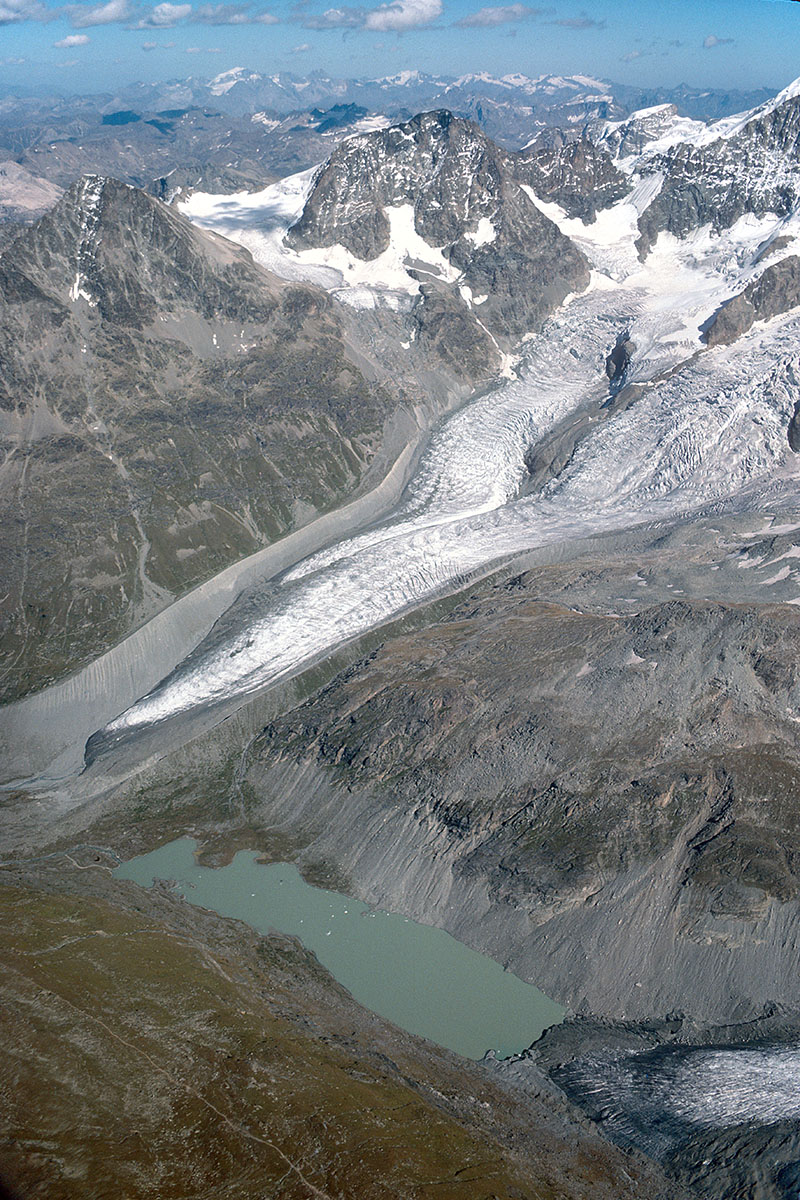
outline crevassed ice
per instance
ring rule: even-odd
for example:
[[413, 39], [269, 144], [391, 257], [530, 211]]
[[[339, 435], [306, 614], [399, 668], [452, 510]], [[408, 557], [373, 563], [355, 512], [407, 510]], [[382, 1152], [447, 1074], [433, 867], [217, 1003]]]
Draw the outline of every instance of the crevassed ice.
[[[754, 252], [765, 234], [783, 227], [777, 218], [740, 223], [721, 238], [702, 230], [682, 243], [663, 235], [644, 265], [631, 252], [635, 226], [624, 201], [618, 211], [581, 230], [580, 241], [596, 267], [591, 289], [565, 306], [528, 345], [518, 378], [479, 398], [445, 421], [435, 434], [396, 512], [378, 525], [300, 563], [273, 588], [262, 612], [220, 644], [204, 643], [154, 689], [106, 727], [107, 734], [122, 734], [192, 709], [260, 689], [335, 647], [512, 553], [732, 502], [743, 489], [767, 482], [790, 455], [785, 430], [793, 411], [794, 391], [781, 367], [792, 360], [800, 319], [786, 319], [726, 350], [699, 355], [699, 324], [752, 273]], [[582, 404], [603, 395], [603, 358], [624, 329], [638, 346], [630, 375], [645, 391], [630, 409], [596, 423], [557, 478], [537, 496], [519, 498], [526, 449]], [[282, 255], [280, 230], [300, 208], [311, 177], [310, 172], [258, 197], [241, 198], [240, 209], [250, 207], [243, 228], [263, 220], [269, 227], [270, 255]], [[192, 197], [197, 216], [226, 233], [240, 198]], [[684, 370], [673, 376], [663, 374], [683, 362]]]
[[202, 646], [149, 694], [105, 728], [110, 734], [127, 732], [206, 704], [258, 690], [325, 652], [511, 553], [660, 519], [730, 500], [754, 481], [769, 476], [789, 455], [785, 431], [793, 406], [792, 391], [774, 362], [788, 356], [800, 325], [796, 320], [763, 345], [702, 359], [682, 374], [651, 388], [631, 409], [610, 420], [580, 446], [568, 468], [540, 495], [516, 499], [508, 491], [521, 474], [518, 457], [495, 496], [493, 466], [475, 466], [473, 456], [493, 433], [509, 461], [526, 440], [516, 420], [523, 421], [526, 387], [531, 425], [542, 434], [563, 412], [556, 397], [537, 410], [542, 381], [535, 374], [479, 402], [474, 415], [482, 434], [472, 442], [471, 409], [465, 410], [431, 447], [426, 465], [398, 513], [381, 526], [313, 558], [290, 573], [275, 590], [263, 613], [229, 638], [228, 643], [204, 651]]
[[732, 1050], [728, 1049], [704, 1051], [693, 1054], [676, 1070], [667, 1098], [667, 1106], [673, 1114], [694, 1124], [722, 1127], [751, 1122], [766, 1124], [800, 1119], [800, 1047], [771, 1047], [767, 1048]]

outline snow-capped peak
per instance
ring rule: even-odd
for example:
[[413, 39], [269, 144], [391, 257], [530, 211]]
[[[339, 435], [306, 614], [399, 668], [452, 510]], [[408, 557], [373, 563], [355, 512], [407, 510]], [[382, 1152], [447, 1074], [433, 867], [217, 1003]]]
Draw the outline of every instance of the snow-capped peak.
[[719, 120], [706, 127], [706, 131], [693, 141], [698, 145], [706, 145], [714, 141], [733, 138], [752, 122], [764, 118], [787, 103], [800, 97], [800, 78], [798, 78], [771, 99], [754, 109]]
[[405, 86], [411, 83], [419, 82], [422, 78], [419, 70], [404, 70], [394, 75], [380, 78], [374, 82], [389, 86]]
[[209, 87], [210, 92], [216, 96], [224, 95], [237, 83], [247, 78], [253, 81], [260, 77], [248, 72], [247, 68], [241, 67], [235, 67], [221, 73], [211, 80]]

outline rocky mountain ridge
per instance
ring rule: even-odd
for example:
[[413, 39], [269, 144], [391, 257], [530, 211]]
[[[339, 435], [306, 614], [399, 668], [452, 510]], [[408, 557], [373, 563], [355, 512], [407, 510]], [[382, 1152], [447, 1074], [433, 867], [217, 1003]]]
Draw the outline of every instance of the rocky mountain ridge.
[[662, 230], [681, 237], [709, 221], [716, 232], [728, 228], [745, 215], [760, 217], [770, 212], [785, 218], [793, 212], [800, 197], [800, 171], [797, 166], [800, 143], [800, 90], [795, 83], [757, 110], [709, 126], [691, 140], [680, 141], [664, 152], [652, 154], [638, 164], [641, 173], [663, 176], [663, 184], [640, 218], [640, 249], [645, 254]]
[[520, 148], [545, 131], [563, 129], [572, 140], [589, 129], [656, 103], [674, 103], [685, 116], [712, 119], [750, 108], [768, 98], [768, 92], [737, 93], [681, 88], [670, 91], [648, 91], [580, 76], [568, 77], [473, 74], [455, 78], [419, 75], [413, 71], [375, 81], [332, 79], [317, 72], [305, 77], [236, 68], [208, 81], [196, 79], [122, 89], [117, 95], [58, 97], [8, 97], [0, 103], [0, 156], [63, 189], [85, 173], [109, 175], [145, 189], [174, 174], [178, 177], [155, 193], [163, 196], [190, 185], [232, 191], [260, 185], [320, 162], [338, 138], [362, 131], [366, 123], [405, 121], [416, 112], [446, 107], [460, 116], [475, 120], [490, 136], [508, 148]]
[[305, 285], [289, 285], [255, 265], [246, 250], [197, 229], [175, 212], [133, 187], [91, 176], [71, 187], [53, 211], [17, 238], [0, 257], [1, 346], [0, 421], [6, 458], [3, 475], [4, 533], [7, 592], [3, 602], [4, 650], [12, 695], [70, 667], [117, 639], [168, 599], [336, 503], [357, 486], [381, 442], [383, 423], [398, 404], [399, 393], [364, 377], [353, 358], [341, 320], [324, 292]]
[[[414, 259], [412, 249], [405, 255], [409, 271], [430, 289], [445, 283], [458, 283], [452, 292], [505, 349], [534, 328], [573, 291], [583, 291], [589, 280], [586, 261], [581, 253], [536, 206], [514, 176], [536, 179], [549, 173], [553, 177], [552, 194], [563, 195], [573, 182], [566, 156], [560, 178], [554, 173], [553, 150], [511, 157], [490, 142], [476, 125], [442, 111], [419, 115], [406, 123], [349, 140], [336, 149], [317, 175], [300, 218], [289, 231], [286, 242], [295, 249], [321, 249], [339, 244], [360, 260], [373, 261], [390, 247], [392, 212], [404, 208], [413, 210], [413, 233], [445, 259], [442, 267]], [[607, 168], [613, 186], [615, 172], [608, 161]], [[447, 280], [447, 267], [457, 276]]]

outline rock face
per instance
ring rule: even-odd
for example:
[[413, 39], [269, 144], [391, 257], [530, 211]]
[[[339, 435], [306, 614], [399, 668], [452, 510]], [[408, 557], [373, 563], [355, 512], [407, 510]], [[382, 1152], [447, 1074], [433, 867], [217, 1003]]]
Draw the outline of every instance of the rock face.
[[247, 251], [202, 231], [136, 188], [92, 176], [72, 187], [53, 211], [23, 233], [0, 257], [0, 428], [7, 457], [1, 492], [4, 515], [0, 550], [5, 566], [2, 632], [11, 694], [25, 691], [98, 653], [172, 597], [339, 501], [359, 483], [380, 441], [383, 423], [398, 399], [364, 377], [349, 356], [343, 328], [327, 295], [311, 287], [284, 283], [254, 264]]
[[[389, 210], [405, 207], [412, 209], [414, 234], [442, 255], [455, 277], [448, 280], [441, 268], [425, 261], [416, 262], [410, 249], [405, 260], [434, 291], [449, 283], [452, 297], [471, 314], [473, 324], [484, 326], [506, 347], [530, 330], [536, 329], [569, 292], [582, 290], [588, 283], [588, 267], [582, 254], [537, 208], [514, 177], [511, 158], [488, 140], [476, 125], [441, 111], [423, 114], [402, 125], [349, 140], [338, 148], [318, 175], [302, 215], [287, 237], [295, 249], [341, 245], [360, 260], [372, 261], [389, 248], [391, 237]], [[529, 174], [534, 170], [527, 160], [524, 168]]]
[[610, 206], [622, 198], [631, 185], [613, 163], [607, 150], [583, 137], [560, 146], [534, 146], [509, 157], [512, 170], [518, 180], [529, 185], [540, 200], [558, 203], [570, 217], [577, 217], [589, 224], [595, 219], [597, 212]]
[[793, 86], [737, 125], [728, 121], [710, 129], [719, 135], [711, 141], [706, 136], [695, 142], [683, 142], [647, 160], [647, 171], [663, 173], [664, 179], [662, 189], [640, 217], [640, 250], [644, 253], [652, 246], [660, 232], [667, 231], [679, 237], [709, 222], [714, 230], [727, 229], [745, 214], [763, 215], [769, 211], [783, 217], [792, 211], [800, 195], [800, 171], [796, 168], [800, 147], [800, 98]]
[[714, 315], [706, 333], [706, 341], [709, 346], [730, 344], [748, 331], [756, 320], [767, 320], [800, 305], [800, 257], [791, 255], [766, 268], [762, 275], [746, 287], [743, 291], [720, 308]]
[[607, 376], [611, 384], [621, 382], [629, 366], [636, 348], [635, 344], [630, 338], [628, 332], [619, 335], [616, 343], [613, 349], [606, 359], [605, 366]]
[[291, 231], [289, 241], [297, 247], [342, 245], [357, 257], [371, 261], [388, 248], [390, 231], [385, 208], [414, 204], [414, 229], [433, 247], [453, 243], [471, 226], [474, 233], [481, 218], [492, 219], [498, 208], [503, 182], [503, 156], [473, 124], [453, 117], [448, 111], [418, 115], [408, 123], [351, 140], [335, 152], [319, 174], [300, 219]]
[[652, 142], [672, 130], [681, 119], [676, 105], [667, 103], [639, 111], [631, 115], [627, 120], [604, 127], [601, 134], [602, 144], [617, 158], [625, 158], [631, 155], [638, 155]]
[[270, 724], [254, 747], [248, 779], [254, 795], [263, 799], [263, 820], [318, 841], [370, 898], [439, 924], [489, 951], [575, 1010], [643, 1020], [678, 1010], [708, 1022], [752, 1019], [769, 1002], [796, 1005], [800, 828], [793, 799], [800, 781], [794, 714], [800, 710], [800, 614], [786, 605], [764, 608], [671, 600], [629, 617], [580, 611], [534, 599], [547, 580], [532, 573], [487, 593], [473, 593], [446, 621], [389, 642], [289, 715]]

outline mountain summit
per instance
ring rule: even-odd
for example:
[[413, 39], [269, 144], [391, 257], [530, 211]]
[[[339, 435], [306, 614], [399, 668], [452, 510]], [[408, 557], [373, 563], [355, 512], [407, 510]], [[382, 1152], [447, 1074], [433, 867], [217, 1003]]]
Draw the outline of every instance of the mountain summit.
[[660, 232], [667, 231], [679, 237], [709, 221], [715, 230], [727, 229], [747, 213], [758, 217], [772, 212], [783, 218], [791, 213], [800, 197], [800, 79], [757, 109], [694, 131], [689, 136], [659, 153], [656, 146], [638, 168], [644, 173], [663, 175], [663, 186], [640, 220], [642, 250], [649, 250]]
[[350, 139], [339, 146], [318, 173], [301, 216], [289, 232], [287, 242], [297, 250], [340, 245], [359, 260], [376, 261], [394, 245], [409, 271], [420, 281], [424, 296], [447, 289], [462, 302], [505, 348], [541, 323], [572, 291], [581, 291], [589, 281], [585, 257], [540, 209], [516, 177], [514, 158], [491, 142], [477, 125], [443, 110], [419, 115], [403, 124]]

